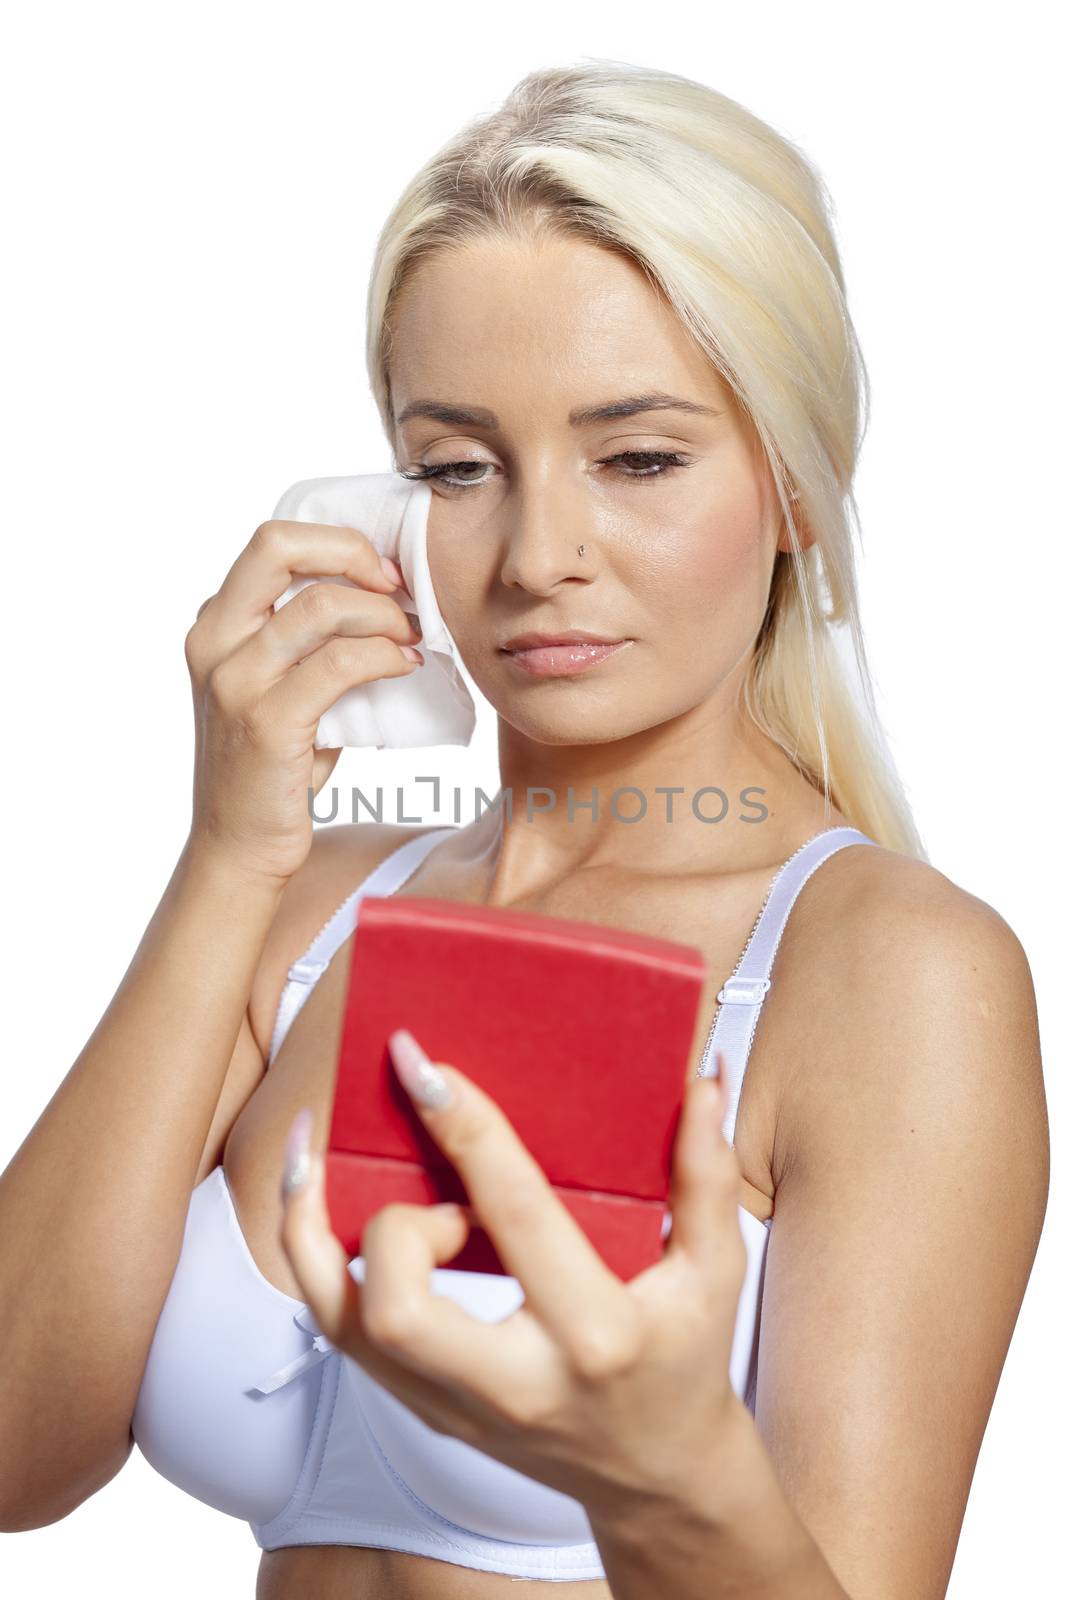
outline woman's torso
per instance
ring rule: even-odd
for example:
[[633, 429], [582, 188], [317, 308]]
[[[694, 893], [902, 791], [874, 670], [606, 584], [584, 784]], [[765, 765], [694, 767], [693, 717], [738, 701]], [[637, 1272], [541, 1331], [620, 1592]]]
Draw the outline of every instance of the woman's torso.
[[[289, 1321], [301, 1295], [279, 1241], [281, 1216], [277, 1174], [283, 1135], [296, 1109], [306, 1104], [315, 1110], [315, 1126], [325, 1137], [351, 941], [338, 942], [357, 913], [336, 919], [339, 931], [329, 944], [334, 954], [309, 992], [294, 997], [306, 1002], [293, 1018], [291, 1003], [300, 984], [284, 984], [289, 965], [306, 953], [309, 939], [337, 910], [339, 903], [381, 861], [409, 856], [415, 864], [406, 877], [389, 865], [383, 870], [390, 887], [364, 891], [430, 896], [477, 903], [493, 903], [486, 867], [468, 853], [461, 831], [428, 838], [429, 829], [332, 830], [324, 871], [306, 881], [301, 907], [278, 919], [263, 956], [249, 1008], [257, 1038], [276, 1041], [270, 1070], [251, 1088], [230, 1127], [215, 1128], [216, 1148], [207, 1150], [201, 1174], [215, 1168], [196, 1191], [190, 1217], [192, 1253], [184, 1272], [179, 1262], [171, 1323], [162, 1340], [155, 1378], [142, 1420], [161, 1457], [185, 1435], [221, 1440], [221, 1418], [198, 1432], [173, 1414], [169, 1425], [159, 1395], [192, 1386], [205, 1399], [203, 1338], [205, 1294], [223, 1300], [210, 1321], [227, 1323], [230, 1353], [216, 1343], [216, 1370], [221, 1383], [232, 1351], [239, 1352], [235, 1371], [247, 1370], [251, 1357]], [[794, 1059], [804, 1028], [803, 1003], [788, 986], [798, 947], [809, 949], [819, 941], [818, 915], [839, 916], [846, 903], [841, 886], [863, 869], [853, 858], [886, 855], [883, 851], [838, 849], [836, 854], [798, 846], [829, 829], [845, 827], [844, 818], [797, 815], [793, 831], [779, 827], [758, 866], [726, 875], [693, 870], [674, 874], [585, 871], [537, 896], [507, 902], [549, 915], [575, 917], [696, 944], [704, 953], [708, 975], [688, 1070], [695, 1074], [719, 1006], [716, 997], [722, 982], [736, 969], [781, 863], [796, 853], [787, 876], [798, 887], [812, 864], [818, 892], [799, 896], [791, 912], [769, 907], [745, 971], [774, 924], [781, 923], [781, 952], [764, 956], [775, 961], [775, 1003], [763, 1005], [744, 1079], [743, 1114], [738, 1115], [732, 1137], [742, 1178], [741, 1203], [751, 1274], [755, 1277], [766, 1235], [749, 1217], [762, 1223], [773, 1211], [775, 1181], [772, 1159], [780, 1107], [778, 1063]], [[329, 1529], [342, 1543], [319, 1543], [319, 1521], [297, 1530], [289, 1543], [290, 1524], [264, 1523], [268, 1537], [255, 1536], [264, 1547], [257, 1590], [260, 1600], [290, 1600], [310, 1589], [326, 1600], [374, 1594], [397, 1600], [475, 1596], [503, 1600], [510, 1573], [454, 1564], [467, 1559], [464, 1545], [452, 1562], [413, 1552], [435, 1547], [417, 1539], [412, 1550], [376, 1547], [370, 1542], [372, 1525]], [[523, 1484], [523, 1516], [541, 1538], [564, 1539], [563, 1522], [543, 1507], [534, 1510], [534, 1486]], [[228, 1477], [222, 1471], [223, 1498], [203, 1497], [223, 1507], [251, 1466], [249, 1433]], [[608, 1600], [607, 1585], [599, 1579], [569, 1581], [567, 1590], [579, 1600]], [[456, 1481], [472, 1507], [482, 1505], [471, 1462], [463, 1462]], [[351, 1480], [352, 1464], [345, 1471], [345, 1431], [339, 1437], [343, 1458], [326, 1463], [341, 1483]], [[267, 1451], [282, 1472], [301, 1432], [299, 1426], [284, 1448]], [[361, 1412], [363, 1405], [347, 1394], [323, 1403], [342, 1412]], [[751, 1336], [752, 1307], [739, 1317], [737, 1344]], [[286, 1393], [290, 1405], [303, 1385], [302, 1406], [313, 1391], [306, 1376]], [[541, 1572], [540, 1557], [526, 1569], [504, 1556], [511, 1571]], [[330, 1365], [330, 1384], [319, 1386], [329, 1396], [337, 1389], [336, 1364]], [[416, 1466], [441, 1473], [424, 1442], [427, 1459]], [[732, 1023], [742, 1021], [739, 1007], [722, 1007]], [[506, 1528], [498, 1537], [525, 1539], [525, 1534]], [[229, 1388], [216, 1385], [222, 1405], [228, 1404]], [[779, 1001], [779, 973], [786, 975], [785, 998]], [[484, 1316], [483, 1295], [468, 1309]], [[235, 1418], [235, 1443], [248, 1422]], [[502, 1487], [489, 1478], [485, 1490], [499, 1495]], [[402, 1522], [411, 1510], [400, 1505], [393, 1513]], [[388, 1494], [375, 1515], [389, 1515]], [[320, 1492], [316, 1515], [329, 1510]], [[356, 1377], [342, 1361], [345, 1384]], [[306, 1349], [307, 1333], [301, 1323], [300, 1349]], [[778, 886], [775, 902], [783, 901], [784, 882]], [[421, 838], [408, 852], [397, 846]], [[190, 1487], [188, 1476], [168, 1474]], [[348, 1505], [337, 1503], [333, 1509], [348, 1514]], [[469, 1466], [472, 1482], [463, 1484]]]
[[[688, 1072], [695, 1073], [717, 1009], [716, 996], [722, 980], [732, 972], [754, 924], [777, 866], [815, 832], [847, 824], [838, 812], [825, 818], [804, 817], [767, 863], [730, 877], [694, 872], [673, 877], [595, 873], [573, 877], [520, 908], [552, 916], [575, 917], [694, 944], [703, 952], [709, 975], [699, 1014]], [[348, 968], [346, 942], [331, 962], [288, 1031], [273, 1063], [233, 1123], [224, 1147], [222, 1163], [238, 1219], [257, 1267], [270, 1283], [296, 1299], [302, 1296], [280, 1243], [277, 1155], [288, 1123], [302, 1104], [314, 1109], [316, 1129], [328, 1129], [331, 1089]], [[510, 1575], [469, 1569], [407, 1552], [361, 1546], [303, 1545], [263, 1551], [256, 1600], [292, 1600], [312, 1590], [322, 1600], [358, 1600], [362, 1595], [401, 1600], [503, 1599], [514, 1592]], [[738, 1115], [733, 1141], [742, 1180], [741, 1205], [761, 1222], [772, 1216], [774, 1189], [771, 1155], [777, 1106], [775, 1033], [784, 1036], [781, 1015], [769, 1002], [764, 1006], [746, 1072], [743, 1115]], [[477, 902], [482, 887], [455, 862], [451, 842], [437, 848], [394, 893]], [[270, 1037], [284, 972], [263, 972], [259, 1037]], [[610, 1600], [606, 1582], [595, 1579], [567, 1583], [567, 1593], [577, 1600]], [[802, 896], [789, 920], [783, 939], [799, 937]], [[326, 895], [322, 920], [331, 914], [347, 885]], [[828, 892], [832, 858], [815, 877]], [[787, 1026], [794, 1041], [804, 1019], [792, 1015]], [[381, 850], [382, 857], [396, 847], [397, 834]], [[868, 851], [843, 850], [836, 859], [859, 855]], [[301, 952], [289, 951], [285, 965]]]

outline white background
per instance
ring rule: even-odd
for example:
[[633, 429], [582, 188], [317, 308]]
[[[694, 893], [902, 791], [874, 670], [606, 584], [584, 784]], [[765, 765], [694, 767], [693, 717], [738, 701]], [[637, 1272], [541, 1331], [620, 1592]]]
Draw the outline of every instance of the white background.
[[[602, 56], [681, 71], [737, 98], [800, 145], [823, 171], [835, 202], [848, 291], [873, 381], [873, 412], [859, 477], [862, 612], [885, 720], [933, 865], [1007, 918], [1027, 949], [1037, 986], [1054, 1141], [1062, 1108], [1062, 840], [1056, 760], [1062, 735], [1063, 519], [1060, 488], [1063, 358], [1054, 236], [1062, 161], [1051, 16], [1039, 6], [789, 4], [421, 5], [191, 3], [34, 4], [9, 11], [2, 42], [5, 524], [8, 573], [3, 636], [6, 1058], [0, 1163], [9, 1161], [86, 1041], [125, 970], [179, 853], [189, 821], [192, 717], [182, 643], [190, 621], [284, 488], [299, 477], [387, 470], [390, 462], [362, 365], [364, 295], [374, 236], [407, 177], [468, 117], [493, 107], [528, 69]], [[1048, 1592], [1060, 1574], [1064, 1326], [1055, 1291], [1065, 1232], [1055, 1169], [1048, 1221], [974, 1480], [950, 1600]], [[258, 1555], [247, 1527], [180, 1493], [134, 1453], [121, 1475], [59, 1525], [0, 1539], [0, 1588], [51, 1597], [83, 1592], [86, 1575], [114, 1596], [252, 1595]], [[494, 791], [493, 719], [483, 716], [471, 750], [344, 754], [331, 783], [375, 785], [430, 770]]]

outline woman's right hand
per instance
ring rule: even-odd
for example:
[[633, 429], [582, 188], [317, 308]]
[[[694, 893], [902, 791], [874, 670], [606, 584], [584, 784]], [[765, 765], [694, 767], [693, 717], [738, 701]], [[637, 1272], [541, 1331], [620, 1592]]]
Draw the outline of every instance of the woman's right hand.
[[[301, 866], [311, 847], [313, 828], [307, 790], [317, 794], [335, 766], [341, 750], [315, 750], [314, 741], [319, 717], [353, 686], [417, 671], [424, 658], [404, 655], [421, 634], [392, 595], [398, 586], [368, 538], [356, 528], [272, 519], [258, 527], [215, 594], [203, 603], [184, 643], [192, 683], [196, 729], [193, 817], [189, 838], [255, 876], [283, 883]], [[276, 612], [272, 608], [296, 575], [341, 575], [357, 586], [312, 582]]]

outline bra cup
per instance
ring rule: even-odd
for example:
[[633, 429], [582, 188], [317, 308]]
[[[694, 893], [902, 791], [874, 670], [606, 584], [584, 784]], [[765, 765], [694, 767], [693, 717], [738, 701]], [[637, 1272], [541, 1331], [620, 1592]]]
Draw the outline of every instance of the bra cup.
[[153, 1338], [132, 1418], [132, 1434], [143, 1456], [158, 1473], [213, 1508], [246, 1521], [275, 1517], [293, 1494], [316, 1412], [322, 1373], [314, 1370], [267, 1398], [255, 1394], [252, 1387], [264, 1373], [302, 1353], [309, 1341], [287, 1305], [279, 1315], [280, 1294], [249, 1275], [219, 1167], [191, 1192], [181, 1253]]
[[[465, 1532], [493, 1539], [545, 1546], [592, 1543], [595, 1536], [581, 1502], [524, 1474], [458, 1438], [437, 1432], [352, 1360], [346, 1361], [346, 1374], [371, 1439], [396, 1482], [425, 1509]], [[435, 1268], [431, 1275], [432, 1292], [446, 1294], [480, 1322], [499, 1322], [524, 1301], [524, 1293], [516, 1279], [502, 1275], [453, 1271]], [[362, 1277], [362, 1257], [353, 1276]]]
[[[516, 1543], [553, 1545], [593, 1543], [595, 1537], [581, 1502], [523, 1474], [452, 1435], [438, 1433], [354, 1361], [346, 1360], [346, 1374], [371, 1439], [396, 1484], [425, 1509], [467, 1533]], [[521, 1284], [512, 1276], [438, 1269], [431, 1273], [431, 1291], [448, 1296], [481, 1323], [502, 1321], [525, 1301]], [[754, 1358], [752, 1322], [758, 1303], [768, 1228], [739, 1206], [740, 1227], [746, 1247], [747, 1267], [732, 1352], [731, 1375], [735, 1389], [744, 1394]], [[362, 1283], [365, 1263], [360, 1255], [349, 1265], [353, 1276]]]

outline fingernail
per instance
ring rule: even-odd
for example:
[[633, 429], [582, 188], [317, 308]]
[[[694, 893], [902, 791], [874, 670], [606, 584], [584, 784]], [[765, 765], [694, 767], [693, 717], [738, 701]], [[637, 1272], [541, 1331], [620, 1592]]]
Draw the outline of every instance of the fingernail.
[[283, 1162], [282, 1191], [285, 1198], [307, 1183], [311, 1168], [310, 1139], [313, 1124], [313, 1113], [309, 1108], [303, 1108], [297, 1113], [290, 1126], [286, 1141]]
[[707, 1115], [714, 1118], [717, 1123], [721, 1123], [724, 1106], [722, 1090], [720, 1082], [709, 1074], [699, 1081], [706, 1086], [702, 1091], [705, 1097], [705, 1104], [707, 1108]]
[[716, 1077], [720, 1106], [719, 1114], [720, 1124], [724, 1121], [728, 1102], [729, 1087], [725, 1057], [721, 1050], [715, 1050], [714, 1057], [717, 1067]]
[[434, 1065], [408, 1029], [400, 1029], [391, 1033], [388, 1038], [389, 1049], [399, 1078], [405, 1089], [418, 1104], [431, 1109], [442, 1109], [451, 1104], [454, 1097], [452, 1089], [444, 1075]]
[[403, 575], [398, 565], [390, 558], [380, 554], [379, 558], [381, 568], [386, 578], [396, 586], [401, 586], [403, 582]]
[[404, 644], [399, 646], [402, 654], [409, 659], [413, 660], [420, 664], [424, 664], [424, 658], [418, 649], [413, 646]]

